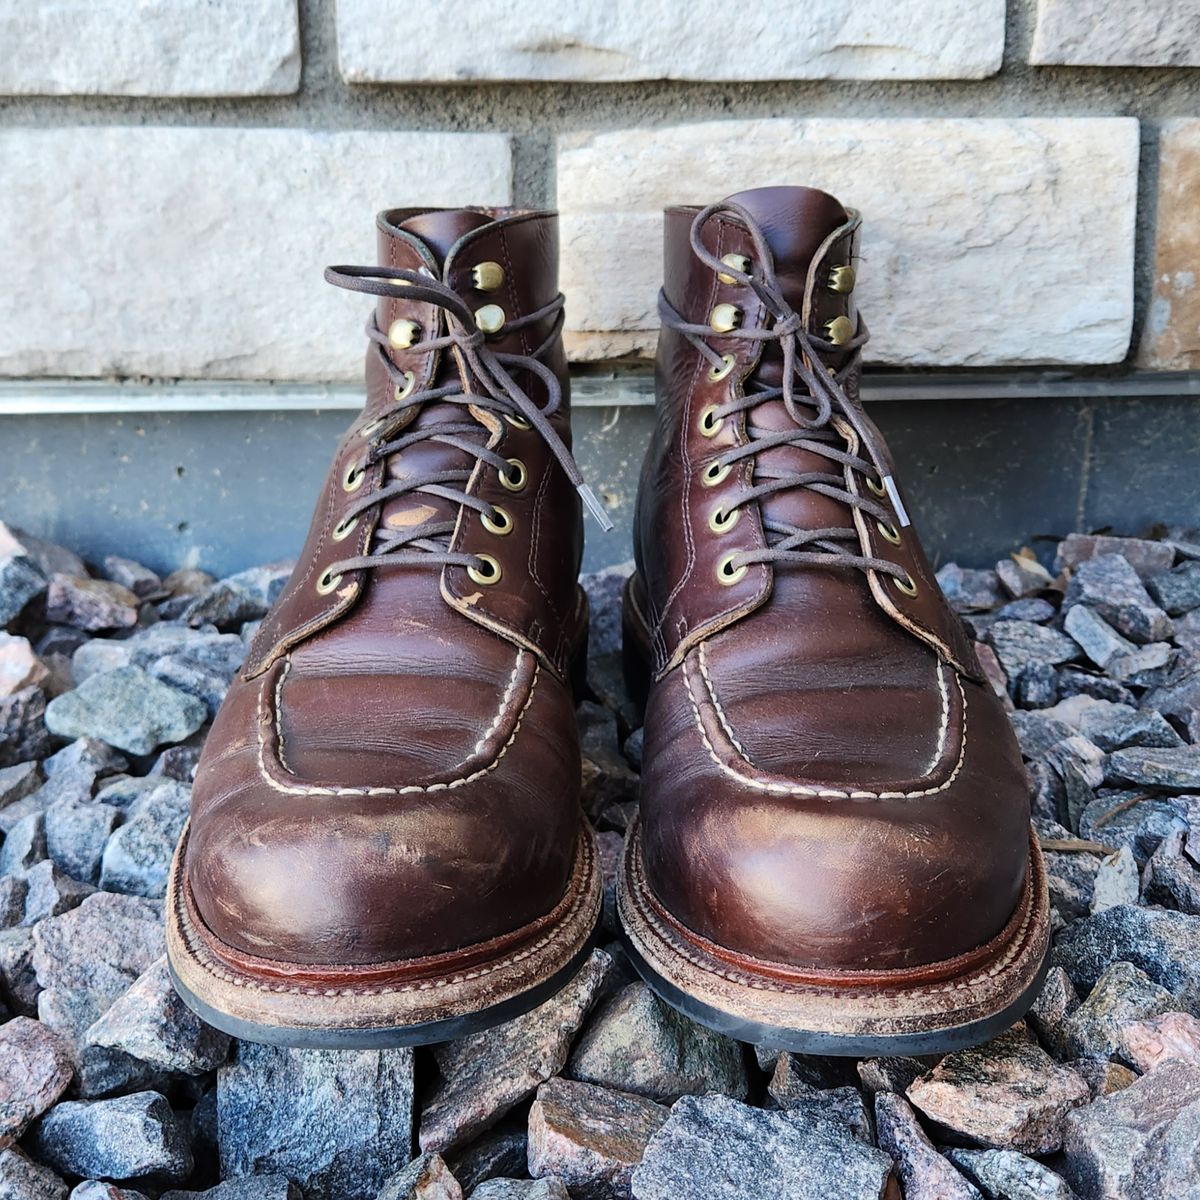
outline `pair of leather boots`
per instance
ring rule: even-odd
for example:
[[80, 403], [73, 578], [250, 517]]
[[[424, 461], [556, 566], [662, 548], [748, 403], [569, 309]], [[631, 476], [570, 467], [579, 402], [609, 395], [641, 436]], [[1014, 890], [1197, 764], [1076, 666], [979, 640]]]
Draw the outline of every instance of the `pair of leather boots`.
[[[746, 1041], [827, 1054], [933, 1053], [988, 1038], [1025, 1012], [1042, 980], [1049, 910], [1020, 757], [1006, 717], [915, 538], [887, 448], [858, 401], [861, 348], [868, 335], [853, 303], [859, 217], [822, 191], [781, 186], [744, 192], [708, 207], [667, 209], [655, 426], [640, 479], [634, 534], [637, 568], [624, 593], [624, 652], [630, 689], [645, 709], [643, 792], [618, 879], [620, 916], [630, 958], [654, 990], [691, 1017]], [[574, 711], [585, 677], [589, 607], [579, 584], [582, 501], [607, 523], [572, 458], [555, 214], [511, 209], [391, 210], [378, 218], [379, 266], [330, 268], [330, 283], [372, 295], [364, 411], [341, 440], [294, 575], [258, 633], [205, 747], [167, 898], [169, 962], [180, 994], [210, 1023], [249, 1040], [329, 1047], [405, 1045], [456, 1037], [525, 1012], [567, 981], [590, 949], [603, 890], [593, 832], [580, 811], [580, 758]]]

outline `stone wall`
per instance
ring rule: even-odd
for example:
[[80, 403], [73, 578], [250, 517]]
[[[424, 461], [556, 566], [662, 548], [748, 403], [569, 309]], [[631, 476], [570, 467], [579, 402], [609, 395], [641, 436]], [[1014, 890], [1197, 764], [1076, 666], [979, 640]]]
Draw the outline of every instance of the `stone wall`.
[[352, 379], [359, 369], [361, 304], [321, 285], [323, 264], [371, 256], [371, 213], [389, 203], [558, 203], [564, 218], [564, 276], [573, 358], [594, 362], [643, 353], [653, 342], [659, 210], [665, 202], [703, 202], [742, 187], [793, 180], [828, 187], [865, 214], [862, 297], [876, 335], [870, 353], [875, 363], [927, 367], [1123, 364], [1178, 371], [1200, 367], [1200, 299], [1195, 272], [1200, 151], [1200, 0], [1132, 0], [1120, 6], [1073, 0], [742, 0], [734, 23], [718, 0], [582, 0], [556, 5], [477, 0], [447, 18], [444, 0], [177, 0], [132, 6], [124, 0], [0, 1], [0, 374], [13, 378], [48, 376], [320, 381]]

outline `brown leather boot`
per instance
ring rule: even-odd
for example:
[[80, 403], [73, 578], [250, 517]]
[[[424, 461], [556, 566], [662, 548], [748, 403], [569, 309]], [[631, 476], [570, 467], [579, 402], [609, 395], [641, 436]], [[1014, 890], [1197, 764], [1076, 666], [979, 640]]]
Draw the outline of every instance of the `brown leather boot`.
[[625, 596], [626, 655], [631, 677], [647, 691], [641, 816], [627, 843], [619, 906], [632, 951], [649, 983], [688, 1015], [740, 1038], [806, 1052], [853, 1055], [936, 1052], [988, 1038], [1025, 1012], [1040, 985], [1049, 934], [1043, 866], [1030, 830], [1026, 782], [1015, 739], [960, 624], [944, 601], [908, 517], [888, 451], [858, 401], [860, 349], [868, 336], [853, 304], [858, 216], [825, 193], [797, 187], [747, 191], [708, 208], [667, 210], [656, 430], [642, 473], [634, 533], [638, 567]]
[[169, 959], [181, 995], [213, 1025], [250, 1040], [327, 1047], [396, 1045], [458, 1036], [528, 1010], [568, 978], [585, 953], [600, 909], [600, 887], [593, 838], [579, 805], [580, 767], [571, 682], [586, 660], [587, 606], [577, 581], [582, 544], [579, 494], [594, 504], [571, 457], [566, 364], [561, 344], [562, 298], [557, 289], [557, 217], [544, 211], [411, 209], [386, 212], [378, 219], [379, 267], [331, 267], [329, 282], [379, 297], [368, 331], [366, 406], [339, 445], [294, 575], [265, 621], [215, 722], [197, 774], [191, 819], [177, 852], [167, 901]]

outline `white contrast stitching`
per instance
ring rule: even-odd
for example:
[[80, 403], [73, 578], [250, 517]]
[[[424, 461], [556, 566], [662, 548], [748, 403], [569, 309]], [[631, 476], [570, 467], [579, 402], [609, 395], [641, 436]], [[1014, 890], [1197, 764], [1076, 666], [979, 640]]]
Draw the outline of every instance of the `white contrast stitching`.
[[[490, 763], [467, 776], [427, 785], [405, 785], [400, 787], [330, 787], [286, 784], [273, 777], [267, 764], [267, 751], [264, 734], [268, 722], [261, 708], [267, 694], [266, 688], [260, 692], [259, 745], [259, 773], [272, 790], [295, 795], [362, 796], [423, 794], [452, 789], [470, 783], [494, 770], [515, 741], [525, 715], [532, 701], [540, 674], [540, 665], [535, 658], [533, 675], [526, 700], [522, 706], [511, 734]], [[508, 686], [493, 724], [477, 744], [476, 752], [498, 726], [515, 686], [516, 676], [524, 656], [524, 650], [518, 650], [518, 656]], [[277, 757], [287, 769], [282, 753], [283, 741], [278, 693], [285, 670], [276, 689], [275, 727], [278, 744]]]
[[[957, 762], [947, 779], [935, 787], [905, 792], [878, 792], [861, 789], [850, 791], [779, 782], [771, 782], [746, 775], [723, 761], [718, 755], [707, 734], [693, 690], [693, 682], [686, 658], [682, 665], [686, 688], [697, 728], [712, 761], [720, 770], [740, 783], [759, 791], [788, 795], [809, 795], [827, 798], [850, 799], [913, 799], [938, 793], [948, 788], [959, 774], [964, 762], [967, 743], [967, 700], [960, 681], [955, 677], [963, 707], [963, 730]], [[728, 725], [710, 683], [706, 690], [724, 730], [728, 733]], [[738, 745], [734, 742], [746, 766], [753, 770], [757, 770]], [[944, 717], [948, 725], [948, 699]]]

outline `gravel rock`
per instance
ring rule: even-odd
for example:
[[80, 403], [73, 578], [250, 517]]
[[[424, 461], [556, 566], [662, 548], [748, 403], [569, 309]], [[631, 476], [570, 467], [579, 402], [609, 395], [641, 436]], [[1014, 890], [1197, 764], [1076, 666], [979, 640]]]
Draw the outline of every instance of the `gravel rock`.
[[1200, 746], [1180, 746], [1175, 748], [1135, 747], [1115, 751], [1107, 757], [1106, 778], [1116, 782], [1125, 782], [1155, 787], [1166, 791], [1181, 792], [1200, 790]]
[[1183, 743], [1175, 729], [1154, 709], [1139, 710], [1129, 705], [1116, 703], [1085, 695], [1074, 695], [1045, 710], [1045, 715], [1063, 722], [1102, 750], [1111, 751], [1127, 746], [1176, 747]]
[[1170, 568], [1174, 560], [1175, 550], [1169, 543], [1144, 539], [1071, 533], [1059, 543], [1055, 560], [1055, 569], [1060, 572], [1075, 568], [1081, 563], [1103, 555], [1115, 554], [1125, 559], [1143, 581]]
[[1133, 1021], [1171, 1011], [1176, 1003], [1171, 993], [1152, 981], [1146, 974], [1127, 962], [1115, 962], [1105, 970], [1088, 996], [1065, 1020], [1062, 1032], [1062, 1046], [1069, 1057], [1109, 1059], [1120, 1051], [1123, 1028]]
[[0, 522], [0, 625], [6, 625], [17, 617], [28, 602], [43, 593], [47, 586], [47, 574], [32, 555], [30, 545], [17, 531]]
[[0, 1200], [66, 1200], [69, 1188], [50, 1168], [32, 1161], [15, 1148], [0, 1152]]
[[1180, 828], [1181, 822], [1178, 813], [1169, 800], [1149, 797], [1144, 791], [1119, 791], [1103, 793], [1087, 805], [1080, 816], [1079, 837], [1117, 848], [1127, 845], [1139, 862], [1144, 862], [1152, 855], [1164, 838]]
[[1074, 1059], [1069, 1065], [1087, 1082], [1092, 1098], [1096, 1099], [1120, 1091], [1134, 1082], [1138, 1075], [1128, 1067], [1115, 1061], [1095, 1058]]
[[196, 731], [207, 719], [207, 710], [203, 703], [156, 680], [139, 668], [124, 667], [86, 679], [77, 690], [55, 698], [46, 708], [46, 723], [51, 732], [63, 737], [93, 736], [121, 749], [137, 754], [147, 754], [162, 744], [182, 741]]
[[794, 1068], [800, 1056], [784, 1053], [779, 1056], [768, 1089], [768, 1094], [794, 1121], [805, 1122], [840, 1121], [850, 1128], [859, 1139], [870, 1145], [875, 1139], [870, 1115], [861, 1092], [854, 1086], [820, 1087], [805, 1079], [802, 1071]]
[[69, 1084], [74, 1072], [68, 1049], [58, 1036], [37, 1021], [24, 1017], [18, 1017], [0, 1026], [0, 1150], [6, 1149], [22, 1136], [32, 1121], [52, 1106]]
[[1115, 554], [1102, 554], [1081, 563], [1073, 573], [1064, 600], [1066, 608], [1081, 603], [1089, 606], [1120, 633], [1135, 642], [1141, 644], [1165, 640], [1172, 634], [1171, 619], [1153, 600], [1133, 568], [1125, 559]]
[[1063, 1118], [1069, 1109], [1088, 1102], [1091, 1093], [1077, 1073], [1054, 1062], [1021, 1024], [986, 1045], [952, 1053], [907, 1089], [907, 1096], [914, 1106], [941, 1127], [974, 1144], [1035, 1154], [1055, 1152], [1061, 1143]]
[[25, 798], [40, 788], [42, 781], [41, 771], [38, 762], [25, 762], [14, 765], [0, 768], [0, 811]]
[[448, 1161], [455, 1177], [469, 1196], [480, 1183], [493, 1178], [518, 1176], [527, 1170], [527, 1129], [525, 1121], [504, 1122], [490, 1130], [461, 1151], [451, 1156]]
[[64, 874], [50, 860], [43, 860], [27, 870], [24, 875], [25, 894], [22, 924], [32, 926], [49, 917], [56, 916], [73, 908], [96, 890], [90, 885], [76, 880]]
[[120, 810], [105, 804], [68, 801], [57, 802], [47, 808], [44, 820], [47, 853], [54, 863], [73, 878], [91, 883], [98, 883], [104, 846], [121, 820]]
[[747, 1197], [770, 1196], [775, 1200], [881, 1200], [893, 1169], [887, 1154], [861, 1143], [839, 1121], [805, 1128], [783, 1114], [752, 1108], [724, 1096], [685, 1096], [675, 1104], [666, 1123], [651, 1140], [632, 1178], [633, 1200], [678, 1200], [682, 1196], [702, 1196], [707, 1200], [743, 1200]]
[[955, 563], [947, 563], [936, 574], [937, 581], [951, 606], [958, 614], [991, 609], [1003, 602], [1004, 598], [996, 572], [962, 567]]
[[859, 1061], [857, 1065], [857, 1071], [863, 1087], [869, 1095], [887, 1091], [903, 1093], [913, 1081], [926, 1072], [926, 1066], [914, 1058], [892, 1056]]
[[299, 1050], [238, 1042], [232, 1062], [219, 1070], [217, 1103], [222, 1177], [242, 1177], [261, 1173], [282, 1174], [293, 1180], [310, 1200], [373, 1200], [386, 1181], [409, 1162], [413, 1108], [412, 1050], [408, 1049], [349, 1051]]
[[1159, 575], [1148, 581], [1147, 587], [1150, 594], [1170, 616], [1180, 616], [1200, 607], [1200, 561], [1187, 561], [1170, 571]]
[[1120, 1048], [1122, 1055], [1141, 1072], [1148, 1073], [1165, 1061], [1173, 1059], [1189, 1063], [1200, 1068], [1200, 1021], [1191, 1015], [1170, 1011], [1144, 1020], [1131, 1021], [1120, 1032]]
[[1025, 597], [1008, 603], [995, 610], [994, 617], [1000, 620], [1010, 619], [1046, 623], [1053, 619], [1057, 611], [1049, 601], [1039, 597]]
[[462, 1188], [440, 1155], [435, 1153], [420, 1155], [385, 1183], [376, 1200], [462, 1200], [464, 1194]]
[[218, 581], [199, 594], [183, 611], [182, 619], [192, 626], [213, 625], [223, 628], [237, 627], [246, 622], [263, 618], [289, 578], [293, 568], [291, 562], [256, 567]]
[[[599, 704], [584, 702], [577, 710], [581, 755], [581, 801], [585, 810], [594, 820], [608, 816], [615, 810], [631, 809], [636, 802], [639, 778], [630, 768], [623, 754], [616, 714]], [[623, 818], [616, 821], [616, 825], [623, 829], [625, 822]]]
[[1005, 1150], [972, 1150], [951, 1148], [946, 1151], [947, 1158], [975, 1184], [987, 1200], [1076, 1200], [1075, 1194], [1065, 1180], [1035, 1160], [1013, 1151]]
[[1057, 1057], [1065, 1058], [1066, 1021], [1079, 1006], [1079, 997], [1069, 977], [1062, 968], [1055, 966], [1048, 970], [1041, 992], [1027, 1015], [1026, 1020], [1046, 1047]]
[[1168, 1061], [1120, 1092], [1087, 1105], [1067, 1116], [1064, 1141], [1064, 1174], [1081, 1196], [1120, 1200], [1159, 1200], [1166, 1197], [1195, 1196], [1200, 1189], [1200, 1067]]
[[171, 858], [187, 819], [190, 803], [190, 788], [176, 781], [164, 780], [159, 787], [140, 796], [131, 807], [126, 822], [112, 834], [104, 848], [100, 874], [100, 885], [107, 890], [149, 897], [162, 897], [165, 893]]
[[1008, 594], [1016, 599], [1027, 597], [1052, 589], [1054, 585], [1054, 579], [1028, 548], [1023, 550], [997, 562], [995, 569], [996, 575], [1001, 585]]
[[0, 768], [44, 758], [51, 750], [51, 739], [45, 723], [47, 705], [45, 693], [39, 688], [29, 687], [7, 697], [0, 697]]
[[1063, 967], [1081, 993], [1090, 990], [1109, 966], [1118, 961], [1131, 962], [1156, 983], [1167, 989], [1185, 1011], [1200, 1014], [1200, 918], [1172, 911], [1123, 905], [1076, 921], [1058, 936], [1051, 951], [1051, 962]]
[[606, 1002], [588, 1026], [571, 1055], [567, 1073], [574, 1079], [608, 1086], [661, 1100], [671, 1100], [685, 1094], [714, 1091], [744, 1099], [749, 1089], [741, 1048], [736, 1042], [695, 1023], [658, 999], [643, 982], [631, 983]]
[[214, 1070], [228, 1058], [231, 1041], [229, 1037], [205, 1024], [180, 1000], [172, 985], [164, 957], [145, 971], [87, 1032], [86, 1043], [121, 1051], [159, 1070], [194, 1075]]
[[1131, 687], [1140, 688], [1156, 687], [1165, 681], [1175, 653], [1168, 642], [1155, 642], [1140, 647], [1132, 654], [1115, 656], [1108, 665], [1107, 672], [1113, 679]]
[[71, 1191], [69, 1200], [147, 1200], [143, 1193], [127, 1188], [120, 1187], [111, 1183], [95, 1180], [87, 1180], [79, 1184]]
[[1058, 696], [1058, 676], [1054, 667], [1048, 664], [1035, 664], [1022, 670], [1016, 679], [1014, 690], [1014, 698], [1018, 704], [1027, 709], [1045, 709], [1056, 703]]
[[1082, 667], [1064, 667], [1059, 669], [1059, 698], [1066, 699], [1076, 695], [1086, 695], [1116, 703], [1123, 703], [1132, 707], [1136, 705], [1136, 699], [1130, 690], [1113, 680]]
[[131, 628], [136, 625], [138, 618], [138, 598], [128, 589], [111, 581], [77, 577], [65, 574], [54, 574], [49, 581], [46, 602], [46, 619], [52, 622], [91, 632]]
[[621, 609], [623, 588], [634, 567], [633, 561], [629, 560], [602, 570], [581, 575], [580, 582], [588, 596], [590, 609], [589, 650], [592, 656], [621, 651]]
[[187, 1177], [194, 1164], [184, 1128], [165, 1098], [156, 1092], [148, 1091], [107, 1100], [91, 1101], [69, 1101], [58, 1104], [32, 1128], [31, 1147], [40, 1160], [65, 1174], [118, 1181], [147, 1179], [175, 1181]]
[[174, 1190], [163, 1193], [159, 1200], [302, 1200], [300, 1190], [283, 1175], [263, 1174], [244, 1179], [225, 1181], [205, 1191], [182, 1191]]
[[432, 1048], [441, 1076], [424, 1106], [421, 1117], [419, 1141], [422, 1151], [443, 1151], [466, 1143], [535, 1091], [538, 1085], [563, 1070], [571, 1043], [611, 969], [612, 959], [602, 950], [594, 950], [582, 969], [564, 989], [532, 1011], [494, 1028]]
[[551, 1079], [540, 1087], [529, 1115], [528, 1168], [534, 1178], [549, 1176], [561, 1179], [576, 1200], [617, 1200], [628, 1195], [633, 1169], [640, 1161], [650, 1139], [665, 1124], [669, 1110], [640, 1096], [563, 1079]]
[[137, 561], [110, 554], [103, 561], [104, 570], [108, 579], [132, 592], [138, 599], [144, 599], [164, 592], [162, 579], [154, 572]]
[[22, 872], [46, 857], [46, 847], [43, 814], [32, 811], [10, 828], [0, 849], [0, 875]]
[[1140, 880], [1137, 862], [1127, 845], [1101, 861], [1095, 878], [1091, 906], [1093, 913], [1122, 904], [1136, 904], [1139, 896]]
[[30, 928], [17, 928], [0, 932], [0, 990], [6, 1003], [17, 1013], [32, 1016], [37, 1014], [38, 993], [39, 987], [33, 963], [35, 930]]
[[881, 1092], [875, 1096], [875, 1114], [879, 1148], [890, 1156], [894, 1162], [905, 1197], [927, 1197], [931, 1200], [978, 1200], [980, 1194], [933, 1146], [919, 1124], [911, 1108], [901, 1096], [890, 1092]]
[[1006, 674], [1012, 679], [1030, 666], [1053, 665], [1070, 661], [1078, 655], [1080, 649], [1073, 640], [1054, 629], [1030, 621], [996, 621], [987, 632], [986, 640], [993, 648]]
[[470, 1193], [470, 1200], [570, 1200], [569, 1194], [565, 1186], [560, 1180], [549, 1178], [534, 1181], [530, 1180], [493, 1178], [485, 1182]]
[[1144, 883], [1145, 903], [1160, 905], [1193, 915], [1200, 915], [1200, 874], [1185, 856], [1184, 845], [1200, 844], [1200, 836], [1194, 833], [1187, 835], [1181, 830], [1173, 830], [1165, 837], [1149, 860]]
[[50, 673], [35, 653], [28, 639], [0, 631], [0, 696], [10, 696], [29, 687], [41, 687], [48, 680]]

